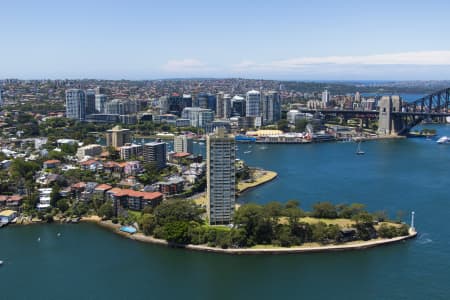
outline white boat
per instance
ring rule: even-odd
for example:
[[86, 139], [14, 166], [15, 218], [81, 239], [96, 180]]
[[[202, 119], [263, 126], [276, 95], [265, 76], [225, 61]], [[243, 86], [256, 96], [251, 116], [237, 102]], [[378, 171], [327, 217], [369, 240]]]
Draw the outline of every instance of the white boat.
[[252, 152], [250, 151], [245, 151], [244, 154], [248, 154]]
[[0, 260], [0, 265], [3, 265], [3, 262], [4, 261]]
[[365, 153], [365, 152], [361, 150], [361, 141], [359, 141], [356, 153], [354, 154], [359, 155], [364, 155]]
[[450, 143], [450, 138], [446, 136], [444, 136], [440, 138], [437, 140], [438, 145], [439, 144], [443, 144]]

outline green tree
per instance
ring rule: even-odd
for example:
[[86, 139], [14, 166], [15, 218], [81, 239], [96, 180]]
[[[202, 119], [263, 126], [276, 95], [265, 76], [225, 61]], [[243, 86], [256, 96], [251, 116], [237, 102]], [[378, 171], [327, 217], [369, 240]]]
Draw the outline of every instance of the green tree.
[[108, 201], [101, 205], [98, 211], [99, 215], [100, 216], [105, 219], [110, 219], [114, 216], [114, 212], [112, 202], [110, 201]]
[[289, 122], [285, 119], [282, 119], [278, 121], [277, 126], [278, 130], [280, 130], [284, 132], [289, 132], [290, 130], [289, 126]]
[[61, 200], [57, 201], [56, 206], [60, 211], [64, 213], [65, 212], [69, 209], [69, 205], [67, 200], [65, 199], [59, 199]]
[[169, 242], [171, 242], [179, 244], [188, 244], [190, 241], [188, 232], [189, 230], [189, 223], [186, 221], [173, 221], [175, 222], [170, 222], [165, 224], [162, 228], [163, 230], [163, 238]]
[[308, 124], [308, 121], [305, 119], [299, 119], [301, 120], [297, 120], [295, 124], [295, 131], [298, 132], [305, 132], [307, 124]]
[[143, 214], [141, 223], [141, 228], [144, 234], [147, 235], [152, 235], [154, 230], [156, 226], [156, 220], [154, 215], [146, 213], [147, 214]]
[[338, 214], [336, 208], [332, 203], [328, 202], [319, 202], [313, 205], [313, 207], [312, 216], [318, 218], [327, 218], [332, 219], [337, 218]]
[[154, 209], [154, 214], [156, 219], [156, 223], [160, 226], [177, 221], [183, 221], [187, 222], [194, 221], [198, 223], [202, 223], [201, 215], [204, 213], [204, 210], [198, 208], [192, 201], [180, 200], [172, 200], [168, 201], [165, 201], [158, 206]]

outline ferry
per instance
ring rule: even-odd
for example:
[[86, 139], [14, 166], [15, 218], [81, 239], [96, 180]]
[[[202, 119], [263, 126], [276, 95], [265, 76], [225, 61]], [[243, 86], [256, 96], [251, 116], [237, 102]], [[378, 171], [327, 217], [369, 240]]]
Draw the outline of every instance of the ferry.
[[444, 136], [440, 138], [437, 140], [438, 145], [439, 144], [445, 144], [450, 143], [450, 138], [446, 136]]

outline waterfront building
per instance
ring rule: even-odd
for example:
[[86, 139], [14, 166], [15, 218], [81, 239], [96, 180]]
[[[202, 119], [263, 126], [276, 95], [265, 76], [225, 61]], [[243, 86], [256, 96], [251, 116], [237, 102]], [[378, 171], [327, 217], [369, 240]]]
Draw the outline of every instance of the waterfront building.
[[296, 124], [297, 122], [298, 121], [302, 119], [310, 120], [314, 117], [312, 114], [308, 113], [304, 113], [300, 112], [297, 110], [291, 110], [287, 112], [287, 119], [290, 124]]
[[115, 148], [121, 147], [127, 143], [131, 143], [132, 136], [130, 131], [129, 129], [125, 129], [118, 125], [111, 129], [106, 131], [106, 142], [107, 146], [111, 146]]
[[235, 140], [233, 136], [227, 134], [221, 127], [215, 133], [207, 136], [207, 215], [211, 225], [228, 224], [232, 222], [235, 205], [235, 160], [236, 156], [235, 151]]
[[183, 109], [182, 114], [182, 118], [185, 119], [189, 119], [190, 121], [190, 125], [194, 127], [203, 128], [204, 128], [214, 120], [214, 115], [213, 111], [209, 109], [205, 109], [198, 107], [188, 107]]
[[107, 96], [104, 94], [96, 94], [95, 97], [95, 109], [96, 113], [104, 113], [106, 109], [105, 110], [105, 106], [107, 101]]
[[246, 93], [246, 116], [249, 117], [258, 117], [261, 115], [260, 104], [261, 101], [260, 92], [253, 90]]
[[148, 143], [144, 144], [143, 149], [143, 154], [144, 162], [153, 164], [159, 169], [166, 167], [166, 163], [167, 149], [166, 143], [162, 142], [151, 142], [153, 143]]
[[102, 151], [102, 149], [101, 145], [95, 144], [91, 144], [78, 148], [77, 151], [77, 155], [76, 153], [77, 158], [81, 160], [82, 159], [87, 156], [94, 157], [100, 155]]
[[181, 153], [183, 152], [192, 154], [193, 152], [193, 142], [192, 138], [188, 137], [185, 135], [179, 135], [174, 138], [174, 151], [177, 153]]
[[86, 115], [88, 114], [92, 114], [96, 112], [95, 107], [96, 94], [94, 89], [87, 89], [85, 95], [86, 95], [85, 104], [85, 111]]
[[17, 216], [17, 212], [13, 210], [5, 210], [0, 212], [0, 224], [7, 224], [13, 221]]
[[271, 124], [276, 122], [280, 120], [281, 118], [281, 105], [280, 96], [278, 92], [274, 91], [269, 91], [271, 92], [264, 93], [262, 97], [262, 117], [263, 117], [262, 121], [264, 125], [267, 124]]
[[85, 119], [85, 92], [79, 89], [68, 89], [70, 90], [66, 90], [66, 117], [72, 119], [80, 120], [81, 121]]
[[40, 209], [44, 209], [50, 207], [52, 188], [40, 188], [39, 190], [38, 188], [39, 196], [39, 203], [37, 204], [37, 208]]

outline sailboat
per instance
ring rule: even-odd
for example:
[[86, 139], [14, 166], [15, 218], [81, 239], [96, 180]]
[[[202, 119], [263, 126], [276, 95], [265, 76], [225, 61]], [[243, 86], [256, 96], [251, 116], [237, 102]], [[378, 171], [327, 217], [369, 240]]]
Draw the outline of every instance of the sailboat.
[[361, 150], [361, 141], [359, 141], [358, 144], [358, 146], [355, 154], [358, 155], [364, 155], [365, 153], [365, 152]]

